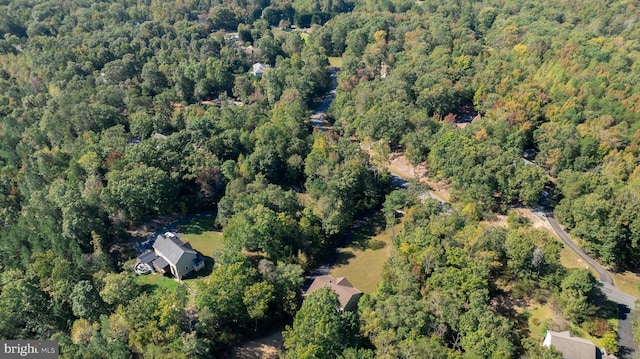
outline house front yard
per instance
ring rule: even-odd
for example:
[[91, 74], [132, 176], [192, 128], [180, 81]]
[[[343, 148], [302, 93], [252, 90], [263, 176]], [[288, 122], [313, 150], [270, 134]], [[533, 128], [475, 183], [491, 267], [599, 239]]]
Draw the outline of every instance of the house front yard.
[[[392, 249], [391, 240], [391, 230], [384, 230], [384, 220], [381, 214], [375, 216], [364, 224], [353, 234], [353, 238], [348, 247], [343, 249], [338, 258], [330, 273], [333, 277], [345, 277], [358, 289], [367, 294], [373, 294], [382, 280], [383, 267], [388, 259]], [[399, 224], [394, 228], [397, 235], [403, 225]]]
[[207, 231], [200, 233], [186, 233], [182, 236], [182, 240], [190, 243], [193, 248], [202, 254], [206, 258], [212, 258], [214, 252], [224, 247], [223, 234], [219, 231]]
[[224, 241], [222, 232], [215, 230], [214, 224], [212, 219], [199, 219], [180, 226], [178, 230], [182, 233], [181, 238], [184, 242], [189, 242], [193, 248], [202, 254], [205, 259], [205, 268], [197, 272], [190, 273], [184, 280], [185, 284], [194, 290], [197, 286], [197, 282], [204, 280], [209, 277], [213, 270], [214, 261], [213, 256], [214, 252], [224, 247]]
[[142, 288], [154, 290], [159, 289], [175, 289], [181, 284], [175, 280], [171, 277], [164, 276], [159, 273], [153, 273], [151, 274], [141, 275], [137, 275], [134, 280], [135, 283]]

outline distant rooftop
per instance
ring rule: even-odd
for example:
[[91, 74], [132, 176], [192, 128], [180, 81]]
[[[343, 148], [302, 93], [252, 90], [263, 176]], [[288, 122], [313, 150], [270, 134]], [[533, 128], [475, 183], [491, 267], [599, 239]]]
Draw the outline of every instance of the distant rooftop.
[[337, 294], [340, 304], [342, 310], [354, 310], [358, 300], [362, 294], [362, 292], [354, 287], [347, 279], [343, 277], [335, 278], [329, 275], [323, 275], [325, 276], [320, 276], [315, 279], [307, 291], [307, 295], [321, 288], [327, 287], [333, 290]]
[[256, 64], [253, 64], [251, 73], [255, 76], [259, 76], [260, 78], [264, 72], [264, 71], [270, 67], [268, 64], [258, 63], [254, 63]]

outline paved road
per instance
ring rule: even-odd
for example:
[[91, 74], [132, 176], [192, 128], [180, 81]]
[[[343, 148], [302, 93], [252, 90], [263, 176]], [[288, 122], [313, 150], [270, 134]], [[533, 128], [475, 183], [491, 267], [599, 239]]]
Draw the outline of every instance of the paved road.
[[[608, 271], [576, 245], [553, 217], [551, 213], [542, 213], [543, 217], [545, 217], [553, 229], [567, 246], [598, 272], [602, 291], [608, 299], [618, 304], [619, 317], [618, 324], [618, 345], [621, 349], [617, 356], [622, 359], [638, 359], [638, 347], [633, 338], [631, 327], [631, 310], [635, 305], [637, 298], [622, 292], [616, 288]], [[318, 105], [315, 112], [311, 117], [311, 125], [316, 129], [324, 132], [330, 128], [329, 122], [325, 119], [326, 113], [336, 96], [336, 89], [338, 85], [338, 68], [332, 67], [329, 71], [331, 78], [331, 88], [329, 92]], [[312, 277], [329, 273], [342, 249], [349, 240], [350, 235], [345, 237], [344, 242], [326, 262], [312, 273]], [[391, 180], [395, 188], [409, 188], [409, 181], [405, 178], [394, 173]], [[423, 197], [431, 197], [443, 203], [447, 203], [429, 190]]]
[[608, 299], [618, 304], [619, 313], [618, 338], [619, 336], [618, 344], [620, 348], [620, 352], [618, 356], [625, 359], [634, 359], [638, 358], [638, 347], [633, 338], [630, 310], [634, 308], [637, 298], [628, 294], [622, 292], [615, 287], [613, 280], [609, 272], [587, 254], [573, 242], [569, 236], [559, 225], [555, 220], [550, 213], [546, 213], [545, 216], [551, 226], [565, 244], [577, 254], [595, 270], [600, 276], [600, 281], [601, 289]]
[[312, 126], [316, 129], [323, 132], [329, 129], [330, 125], [326, 119], [326, 113], [336, 96], [336, 89], [338, 84], [337, 75], [339, 68], [335, 67], [330, 67], [329, 74], [331, 79], [331, 83], [330, 90], [323, 98], [321, 102], [316, 105], [315, 112], [311, 115], [310, 119]]
[[558, 224], [550, 213], [545, 213], [546, 217], [548, 221], [554, 230], [567, 246], [571, 249], [577, 254], [595, 270], [599, 274], [601, 283], [610, 285], [614, 286], [613, 280], [608, 271], [603, 268], [600, 264], [590, 257], [579, 247], [573, 242], [565, 231]]
[[[615, 288], [613, 280], [609, 273], [602, 266], [589, 256], [571, 240], [569, 236], [558, 224], [550, 213], [543, 213], [544, 216], [565, 244], [596, 270], [600, 276], [601, 289], [608, 299], [618, 304], [619, 311], [618, 342], [620, 349], [618, 356], [622, 359], [637, 359], [638, 347], [633, 338], [630, 311], [634, 306], [637, 298], [622, 292]], [[323, 132], [330, 128], [330, 124], [325, 119], [326, 113], [336, 96], [337, 80], [337, 73], [339, 69], [332, 67], [330, 73], [332, 84], [329, 92], [318, 105], [315, 112], [311, 117], [311, 123], [314, 128]], [[312, 278], [319, 275], [328, 274], [345, 244], [349, 242], [349, 235], [342, 244], [323, 265], [317, 268], [312, 274]], [[409, 185], [409, 180], [393, 173], [392, 180], [394, 187], [406, 189]], [[428, 190], [423, 197], [431, 197], [445, 203], [442, 199]]]

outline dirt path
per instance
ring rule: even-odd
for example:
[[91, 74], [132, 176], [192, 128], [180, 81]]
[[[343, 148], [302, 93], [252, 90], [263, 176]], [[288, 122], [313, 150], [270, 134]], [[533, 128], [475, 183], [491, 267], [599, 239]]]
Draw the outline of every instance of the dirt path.
[[403, 178], [407, 180], [411, 179], [415, 179], [422, 183], [427, 184], [431, 189], [430, 191], [433, 197], [443, 202], [449, 202], [450, 200], [449, 186], [445, 183], [432, 181], [427, 175], [427, 169], [426, 165], [422, 165], [415, 166], [411, 165], [407, 158], [400, 152], [394, 152], [389, 155], [389, 160], [386, 166], [391, 173]]

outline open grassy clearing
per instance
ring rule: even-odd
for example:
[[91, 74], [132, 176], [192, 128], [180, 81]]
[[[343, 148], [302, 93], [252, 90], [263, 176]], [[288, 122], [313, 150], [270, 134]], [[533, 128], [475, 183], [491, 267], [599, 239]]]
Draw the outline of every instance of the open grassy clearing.
[[212, 219], [200, 219], [191, 222], [185, 225], [180, 226], [179, 230], [183, 233], [182, 238], [183, 241], [191, 243], [192, 247], [201, 253], [206, 257], [211, 257], [215, 251], [224, 247], [223, 235], [222, 232], [215, 230], [214, 224]]
[[343, 63], [343, 61], [342, 57], [328, 57], [329, 62], [330, 66], [341, 68]]
[[634, 296], [640, 299], [640, 292], [639, 287], [640, 281], [640, 277], [638, 274], [626, 271], [628, 272], [616, 273], [610, 272], [611, 275], [614, 281], [615, 286], [622, 291], [626, 293]]
[[159, 273], [153, 273], [151, 274], [143, 275], [139, 275], [135, 277], [134, 282], [139, 286], [146, 290], [167, 289], [174, 289], [181, 284], [172, 278], [164, 276]]
[[[381, 214], [377, 214], [354, 233], [351, 243], [348, 248], [344, 248], [330, 274], [335, 277], [347, 277], [350, 282], [357, 288], [365, 293], [370, 294], [374, 293], [382, 279], [382, 273], [384, 265], [388, 259], [391, 249], [391, 229], [387, 230], [384, 229], [384, 219]], [[394, 228], [396, 235], [400, 230], [403, 225], [399, 224]]]
[[528, 321], [529, 325], [530, 337], [537, 339], [542, 340], [546, 334], [547, 327], [552, 322], [554, 314], [549, 305], [543, 305], [537, 304], [531, 306], [526, 310], [529, 316]]
[[209, 277], [213, 270], [214, 261], [212, 257], [214, 252], [224, 247], [223, 233], [216, 230], [212, 219], [199, 219], [180, 226], [179, 230], [182, 234], [182, 240], [190, 243], [193, 248], [202, 254], [205, 258], [205, 268], [197, 272], [191, 273], [184, 278], [184, 281], [190, 288], [195, 289], [197, 286], [197, 282], [204, 280]]
[[560, 252], [560, 261], [563, 267], [569, 269], [578, 268], [589, 269], [596, 279], [599, 280], [600, 278], [599, 274], [587, 263], [581, 258], [572, 250], [568, 247], [558, 238], [554, 234], [554, 238], [557, 238], [558, 241], [564, 245]]

